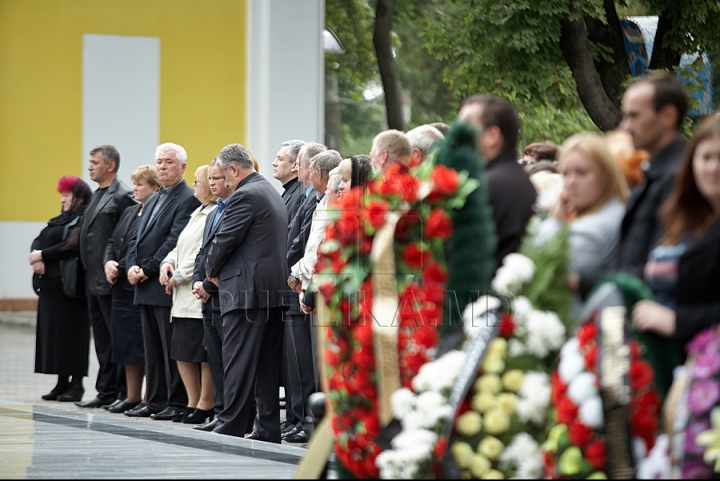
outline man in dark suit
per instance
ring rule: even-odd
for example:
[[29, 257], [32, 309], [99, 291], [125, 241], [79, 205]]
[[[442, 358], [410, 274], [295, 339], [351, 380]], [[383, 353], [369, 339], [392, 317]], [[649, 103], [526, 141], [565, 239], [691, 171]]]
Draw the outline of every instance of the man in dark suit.
[[525, 235], [527, 224], [532, 215], [537, 193], [522, 166], [517, 161], [517, 144], [520, 133], [520, 121], [512, 104], [505, 99], [494, 95], [476, 94], [463, 99], [458, 115], [459, 122], [468, 122], [478, 130], [477, 144], [480, 151], [487, 162], [485, 173], [487, 184], [489, 204], [492, 208], [498, 244], [495, 257], [497, 269], [508, 254], [518, 251]]
[[[286, 419], [281, 426], [283, 439], [289, 436], [291, 442], [307, 442], [309, 426], [305, 425], [307, 398], [317, 390], [316, 376], [312, 346], [312, 331], [310, 323], [310, 316], [302, 312], [297, 295], [290, 295], [290, 308], [285, 314], [285, 342], [283, 356], [283, 369], [286, 400]], [[298, 177], [304, 188], [302, 202], [289, 227], [287, 249], [288, 269], [303, 257], [312, 222], [312, 216], [317, 204], [317, 197], [311, 181], [309, 165], [315, 155], [327, 151], [326, 147], [318, 143], [310, 142], [303, 146], [298, 156]], [[289, 277], [288, 284], [294, 284], [295, 278]]]
[[298, 140], [289, 140], [282, 143], [282, 147], [278, 152], [275, 159], [272, 164], [273, 168], [273, 177], [282, 183], [283, 191], [282, 197], [286, 206], [288, 213], [288, 224], [292, 221], [298, 209], [305, 190], [298, 178], [298, 154], [305, 142]]
[[[205, 276], [205, 262], [207, 252], [214, 238], [221, 219], [225, 212], [227, 205], [227, 200], [234, 190], [231, 186], [225, 182], [225, 177], [215, 158], [210, 164], [208, 171], [210, 191], [219, 198], [216, 202], [218, 206], [214, 213], [208, 216], [201, 245], [197, 255], [193, 275], [193, 294], [204, 303], [202, 307], [205, 337], [209, 367], [215, 392], [215, 410], [216, 416], [223, 410], [224, 392], [222, 348], [222, 340], [223, 326], [220, 307], [218, 287]], [[206, 424], [194, 427], [194, 429], [205, 431], [211, 431], [217, 426], [218, 418], [216, 418]]]
[[163, 187], [146, 202], [137, 232], [128, 247], [128, 280], [135, 285], [135, 303], [140, 305], [144, 341], [147, 375], [146, 379], [148, 404], [124, 413], [132, 417], [152, 417], [156, 420], [169, 420], [183, 413], [187, 403], [187, 394], [179, 374], [176, 361], [170, 359], [171, 324], [170, 319], [172, 300], [159, 281], [159, 270], [162, 260], [176, 245], [178, 237], [188, 222], [191, 214], [200, 204], [194, 196], [193, 189], [188, 186], [183, 179], [187, 158], [186, 149], [176, 144], [166, 143], [159, 146], [156, 151], [156, 165], [158, 177]]
[[287, 266], [285, 262], [287, 226], [287, 210], [281, 197], [268, 181], [258, 174], [246, 149], [239, 144], [231, 144], [221, 150], [217, 157], [227, 181], [236, 191], [229, 197], [227, 207], [206, 257], [206, 274], [220, 289], [220, 303], [223, 321], [224, 407], [214, 432], [243, 437], [250, 415], [250, 398], [255, 395], [258, 412], [251, 439], [280, 443], [279, 394], [279, 365], [283, 341], [282, 312], [287, 302]]
[[85, 214], [79, 237], [81, 259], [86, 271], [86, 290], [95, 346], [99, 367], [96, 383], [97, 396], [88, 402], [75, 402], [80, 407], [94, 408], [124, 401], [126, 391], [124, 369], [112, 362], [111, 324], [111, 284], [107, 282], [104, 270], [103, 258], [108, 241], [125, 209], [137, 203], [134, 199], [132, 192], [117, 176], [120, 160], [119, 152], [113, 145], [101, 145], [91, 150], [88, 170], [92, 181], [98, 182], [98, 188], [94, 193]]
[[663, 229], [658, 210], [670, 195], [675, 183], [675, 177], [686, 142], [680, 136], [688, 106], [688, 97], [684, 88], [673, 75], [663, 74], [648, 77], [628, 87], [624, 95], [622, 105], [623, 119], [619, 127], [632, 135], [635, 148], [647, 150], [652, 155], [642, 183], [633, 190], [627, 202], [626, 213], [622, 223], [619, 256], [619, 269], [641, 278], [649, 252], [662, 237]]

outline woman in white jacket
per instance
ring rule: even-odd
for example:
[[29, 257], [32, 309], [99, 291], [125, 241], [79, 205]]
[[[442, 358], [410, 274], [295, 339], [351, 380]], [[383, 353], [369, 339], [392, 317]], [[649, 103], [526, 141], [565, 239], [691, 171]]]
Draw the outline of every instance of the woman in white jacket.
[[176, 247], [163, 260], [160, 271], [160, 282], [165, 285], [168, 295], [172, 292], [173, 300], [171, 315], [173, 331], [170, 349], [171, 358], [177, 361], [179, 371], [188, 395], [188, 406], [183, 413], [177, 416], [173, 421], [194, 424], [201, 424], [214, 415], [214, 393], [206, 351], [203, 345], [204, 332], [201, 301], [192, 294], [192, 277], [196, 257], [200, 247], [207, 218], [216, 209], [215, 198], [210, 191], [208, 176], [208, 165], [197, 168], [195, 175], [195, 196], [203, 204], [192, 213], [187, 225], [179, 235]]

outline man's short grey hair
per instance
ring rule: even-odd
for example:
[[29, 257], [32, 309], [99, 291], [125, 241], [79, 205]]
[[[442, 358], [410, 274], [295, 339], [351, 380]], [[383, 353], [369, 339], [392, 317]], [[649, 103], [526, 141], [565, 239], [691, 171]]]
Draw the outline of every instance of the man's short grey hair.
[[290, 164], [294, 164], [297, 161], [298, 155], [301, 149], [305, 144], [305, 142], [301, 140], [294, 139], [292, 140], [288, 140], [282, 143], [282, 147], [289, 146], [289, 150], [288, 152], [289, 156]]
[[407, 132], [407, 136], [413, 149], [417, 148], [427, 155], [438, 141], [444, 140], [444, 135], [436, 128], [430, 125], [427, 124], [421, 125]]
[[332, 170], [338, 166], [342, 160], [341, 154], [334, 150], [328, 150], [314, 156], [310, 165], [311, 170], [318, 170], [321, 175], [321, 177], [327, 179], [331, 170]]
[[327, 147], [322, 144], [315, 142], [306, 142], [300, 150], [300, 152], [304, 152], [304, 161], [308, 166], [310, 164], [312, 159], [318, 154], [327, 151]]
[[339, 168], [335, 167], [329, 172], [328, 176], [330, 180], [329, 187], [334, 193], [338, 193], [338, 191], [341, 180], [339, 173]]
[[181, 146], [177, 144], [171, 142], [167, 142], [160, 145], [156, 148], [155, 158], [157, 159], [162, 153], [169, 151], [173, 151], [175, 154], [177, 159], [181, 164], [185, 164], [188, 158], [186, 150]]
[[247, 150], [240, 144], [235, 143], [226, 146], [220, 151], [217, 157], [220, 167], [224, 170], [228, 170], [231, 163], [242, 169], [254, 170], [254, 164]]

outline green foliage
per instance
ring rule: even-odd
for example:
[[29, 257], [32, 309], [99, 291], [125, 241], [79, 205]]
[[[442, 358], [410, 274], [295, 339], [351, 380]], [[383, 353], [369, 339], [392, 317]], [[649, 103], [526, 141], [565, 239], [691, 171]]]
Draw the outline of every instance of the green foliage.
[[372, 141], [376, 134], [382, 130], [382, 119], [384, 115], [384, 109], [381, 98], [372, 100], [354, 101], [345, 100], [341, 103], [342, 135], [342, 151], [341, 153], [344, 158], [352, 155], [361, 154], [369, 154], [371, 149]]
[[522, 123], [522, 133], [519, 148], [522, 149], [529, 144], [534, 142], [551, 141], [559, 145], [570, 136], [576, 133], [584, 131], [599, 132], [599, 130], [592, 121], [585, 110], [581, 108], [562, 110], [552, 106], [529, 106], [519, 112]]
[[521, 293], [528, 299], [535, 309], [555, 312], [569, 330], [573, 321], [569, 318], [570, 309], [574, 300], [574, 295], [566, 288], [566, 276], [569, 264], [569, 226], [565, 225], [557, 235], [547, 241], [540, 243], [535, 242], [535, 228], [540, 220], [534, 217], [531, 221], [521, 249], [521, 253], [531, 259], [537, 268], [532, 280], [523, 288]]
[[[488, 291], [495, 266], [494, 255], [497, 239], [487, 196], [486, 183], [482, 183], [468, 196], [463, 208], [451, 212], [454, 230], [446, 248], [449, 276], [446, 286], [446, 291], [456, 293], [459, 303], [459, 313], [463, 312], [467, 304], [475, 301], [478, 296]], [[470, 126], [463, 124], [456, 124], [451, 129], [437, 154], [437, 163], [445, 165], [461, 172], [465, 171], [471, 179], [482, 180], [484, 164], [475, 146], [475, 132]], [[444, 320], [443, 326], [458, 326], [461, 320], [456, 318], [458, 311], [453, 309], [445, 314], [449, 317]]]

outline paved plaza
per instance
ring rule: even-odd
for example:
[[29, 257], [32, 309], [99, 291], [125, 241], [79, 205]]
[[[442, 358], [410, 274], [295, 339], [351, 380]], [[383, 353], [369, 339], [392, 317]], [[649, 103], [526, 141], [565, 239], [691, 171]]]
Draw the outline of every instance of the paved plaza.
[[[0, 479], [37, 478], [68, 479], [108, 478], [116, 479], [179, 478], [211, 479], [240, 478], [288, 479], [292, 477], [305, 450], [295, 445], [276, 445], [193, 430], [191, 425], [111, 414], [103, 409], [81, 409], [70, 403], [43, 401], [40, 396], [50, 391], [57, 379], [53, 376], [33, 373], [35, 345], [34, 313], [0, 313]], [[95, 351], [91, 348], [89, 377], [84, 380], [85, 393], [83, 400], [95, 397], [94, 382], [98, 367]]]

